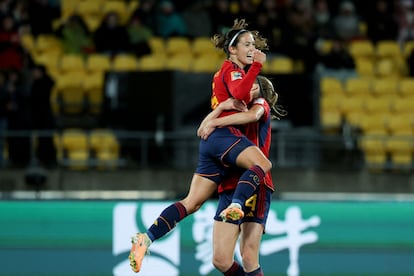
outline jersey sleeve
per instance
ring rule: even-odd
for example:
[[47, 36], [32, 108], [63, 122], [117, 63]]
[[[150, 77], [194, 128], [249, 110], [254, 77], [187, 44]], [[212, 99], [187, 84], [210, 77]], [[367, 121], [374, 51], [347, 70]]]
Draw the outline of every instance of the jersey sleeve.
[[225, 72], [224, 76], [224, 80], [226, 84], [230, 94], [236, 99], [244, 101], [246, 103], [250, 103], [250, 91], [257, 76], [259, 74], [263, 64], [257, 62], [253, 62], [247, 74], [246, 73], [243, 77], [243, 73], [241, 69], [237, 70], [238, 69], [232, 69]]

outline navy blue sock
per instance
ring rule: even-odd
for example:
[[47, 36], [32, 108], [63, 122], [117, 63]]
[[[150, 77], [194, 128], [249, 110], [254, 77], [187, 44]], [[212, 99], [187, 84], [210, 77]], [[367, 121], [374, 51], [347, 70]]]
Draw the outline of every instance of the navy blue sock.
[[242, 266], [241, 266], [235, 261], [234, 261], [231, 267], [225, 272], [223, 272], [223, 275], [228, 276], [244, 276], [245, 274], [244, 270], [243, 270]]
[[175, 202], [163, 210], [152, 226], [147, 230], [147, 234], [152, 241], [156, 240], [162, 237], [172, 230], [176, 225], [180, 221], [188, 215], [186, 210], [184, 206], [179, 202]]
[[240, 178], [237, 186], [234, 193], [232, 203], [237, 203], [243, 206], [246, 200], [251, 196], [252, 196], [257, 187], [262, 183], [264, 183], [264, 179], [265, 175], [264, 171], [257, 164], [244, 172]]
[[260, 266], [259, 268], [258, 268], [255, 270], [251, 272], [247, 273], [245, 273], [245, 276], [264, 276], [264, 274]]

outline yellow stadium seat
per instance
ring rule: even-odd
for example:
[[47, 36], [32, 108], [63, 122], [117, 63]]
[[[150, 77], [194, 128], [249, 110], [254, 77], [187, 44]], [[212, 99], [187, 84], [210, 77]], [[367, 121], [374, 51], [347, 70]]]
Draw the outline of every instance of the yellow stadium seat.
[[90, 156], [90, 152], [88, 135], [81, 129], [67, 129], [62, 132], [61, 138], [62, 146], [64, 153], [65, 158], [66, 156], [67, 165], [70, 169], [79, 170], [84, 170], [88, 168], [88, 163]]
[[82, 17], [84, 19], [90, 17], [98, 18], [102, 18], [102, 6], [96, 1], [90, 1], [84, 0], [79, 2], [76, 6], [76, 13]]
[[414, 114], [414, 97], [409, 97], [411, 98], [394, 98], [391, 103], [391, 108], [393, 112], [403, 114]]
[[369, 40], [355, 40], [350, 43], [349, 47], [349, 51], [352, 56], [356, 59], [364, 57], [365, 58], [371, 59], [375, 58], [375, 48], [373, 43]]
[[184, 37], [171, 37], [166, 40], [166, 44], [165, 49], [167, 56], [171, 56], [179, 54], [192, 54], [192, 50], [191, 43], [189, 39]]
[[218, 54], [216, 49], [214, 45], [209, 37], [195, 37], [192, 43], [192, 49], [194, 56], [210, 55], [214, 55]]
[[360, 77], [374, 77], [376, 73], [375, 67], [375, 63], [372, 59], [366, 58], [362, 57], [364, 58], [356, 58], [355, 61], [356, 71]]
[[193, 59], [192, 55], [186, 54], [177, 54], [173, 56], [166, 59], [166, 69], [169, 70], [177, 70], [185, 72], [189, 72], [191, 69]]
[[119, 54], [114, 57], [112, 64], [112, 70], [117, 71], [134, 71], [138, 70], [138, 60], [135, 55], [123, 54]]
[[344, 87], [345, 93], [349, 96], [354, 96], [358, 95], [362, 96], [364, 95], [368, 96], [371, 92], [371, 88], [372, 82], [371, 84], [371, 79], [365, 78], [350, 78], [345, 81]]
[[413, 138], [412, 136], [405, 136], [393, 135], [388, 137], [385, 143], [386, 150], [390, 155], [393, 165], [399, 168], [404, 167], [410, 169], [413, 161], [413, 153], [414, 149]]
[[148, 42], [151, 49], [151, 54], [154, 55], [166, 55], [166, 49], [165, 42], [163, 38], [154, 36], [155, 37], [151, 37]]
[[295, 73], [295, 64], [294, 60], [288, 57], [282, 56], [278, 57], [276, 57], [270, 60], [269, 63], [269, 73], [280, 74], [290, 74]]
[[406, 41], [403, 46], [403, 55], [406, 60], [410, 55], [414, 49], [414, 40], [409, 40], [411, 41]]
[[61, 16], [64, 20], [68, 18], [76, 12], [76, 8], [78, 4], [85, 0], [60, 0]]
[[401, 113], [392, 113], [394, 114], [390, 114], [389, 118], [387, 120], [387, 126], [388, 132], [392, 135], [409, 135], [414, 137], [414, 124], [412, 116], [407, 116], [407, 114]]
[[127, 3], [125, 1], [113, 0], [107, 0], [102, 3], [102, 11], [103, 15], [105, 15], [111, 12], [113, 12], [117, 13], [120, 19], [121, 23], [122, 24], [126, 24], [130, 14], [129, 15]]
[[81, 55], [71, 54], [65, 54], [61, 56], [59, 68], [61, 72], [65, 74], [67, 73], [74, 72], [80, 72], [85, 73], [86, 69], [85, 68], [85, 63], [83, 58]]
[[391, 103], [388, 97], [370, 97], [369, 99], [368, 97], [364, 103], [364, 105], [365, 109], [368, 114], [382, 113], [386, 113], [388, 114], [391, 110]]
[[373, 95], [380, 96], [380, 97], [385, 96], [391, 96], [398, 97], [398, 92], [397, 87], [398, 89], [398, 83], [396, 79], [381, 78], [377, 78], [372, 80], [372, 91]]
[[39, 34], [36, 39], [35, 42], [35, 47], [36, 53], [37, 55], [45, 53], [51, 54], [50, 53], [62, 54], [63, 53], [63, 49], [62, 45], [60, 41], [55, 35], [47, 34]]
[[84, 18], [85, 23], [87, 27], [90, 32], [95, 32], [100, 25], [102, 21], [102, 19], [97, 17], [86, 17], [88, 18]]
[[380, 170], [384, 169], [387, 161], [387, 156], [385, 146], [385, 137], [366, 135], [362, 135], [358, 141], [358, 145], [362, 152], [364, 157], [365, 164], [369, 169]]
[[358, 110], [356, 111], [350, 112], [346, 114], [344, 119], [347, 124], [352, 127], [358, 130], [362, 127], [361, 126], [362, 118], [366, 116], [366, 112], [365, 112], [362, 110]]
[[191, 71], [197, 73], [213, 73], [217, 71], [220, 67], [222, 60], [217, 57], [205, 55], [201, 55], [194, 58], [192, 62]]
[[91, 149], [94, 154], [97, 163], [97, 167], [101, 169], [113, 169], [117, 167], [119, 162], [120, 145], [116, 136], [111, 130], [107, 129], [95, 129], [90, 132], [90, 145]]
[[110, 70], [111, 68], [111, 60], [109, 56], [101, 54], [92, 54], [87, 57], [85, 67], [88, 73], [94, 73], [98, 72], [103, 73]]
[[83, 86], [83, 82], [85, 75], [81, 73], [72, 72], [60, 75], [56, 80], [56, 83], [53, 89], [52, 105], [56, 104], [60, 107], [58, 111], [67, 114], [79, 114], [84, 111], [85, 103], [84, 93]]
[[139, 69], [142, 71], [161, 71], [165, 69], [166, 65], [166, 57], [163, 55], [149, 55], [142, 57], [139, 61]]
[[410, 78], [405, 78], [400, 80], [398, 84], [398, 91], [401, 96], [406, 97], [413, 97], [414, 95], [414, 77], [408, 77]]
[[363, 134], [368, 135], [386, 135], [388, 134], [386, 126], [387, 118], [388, 118], [388, 114], [380, 113], [375, 113], [373, 114], [365, 114], [367, 115], [361, 117], [360, 120], [359, 126]]
[[398, 63], [395, 59], [385, 57], [385, 58], [378, 59], [376, 62], [376, 77], [381, 78], [397, 78], [401, 77], [401, 71]]
[[346, 97], [342, 99], [339, 103], [339, 108], [341, 112], [343, 117], [345, 118], [351, 113], [359, 112], [364, 112], [364, 103], [367, 97], [360, 97], [355, 96], [351, 97]]
[[324, 96], [328, 96], [334, 94], [336, 95], [337, 94], [343, 95], [344, 93], [344, 88], [342, 83], [339, 79], [332, 77], [322, 77], [320, 80], [320, 87], [321, 95]]
[[376, 45], [376, 54], [378, 58], [393, 58], [393, 59], [397, 58], [401, 58], [402, 54], [402, 52], [400, 46], [396, 40], [381, 40], [383, 41], [378, 41]]
[[339, 108], [339, 103], [343, 97], [336, 97], [331, 95], [331, 96], [322, 97], [320, 104], [320, 122], [323, 132], [327, 134], [334, 134], [338, 133], [342, 124], [342, 114]]
[[91, 114], [99, 114], [102, 109], [104, 89], [104, 73], [100, 72], [95, 72], [97, 73], [90, 74], [86, 76], [83, 82], [83, 88], [87, 102], [88, 110]]

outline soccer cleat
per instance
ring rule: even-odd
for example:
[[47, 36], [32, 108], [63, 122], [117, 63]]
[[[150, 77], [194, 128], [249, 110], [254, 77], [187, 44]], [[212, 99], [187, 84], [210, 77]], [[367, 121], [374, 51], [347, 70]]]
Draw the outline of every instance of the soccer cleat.
[[134, 272], [138, 272], [140, 271], [143, 259], [146, 254], [149, 254], [148, 247], [150, 246], [151, 242], [147, 234], [143, 233], [138, 233], [131, 238], [132, 246], [129, 256], [130, 264], [131, 267]]
[[244, 217], [244, 213], [241, 208], [240, 204], [236, 203], [232, 203], [225, 209], [220, 213], [220, 216], [223, 221], [231, 220], [235, 221], [243, 218]]

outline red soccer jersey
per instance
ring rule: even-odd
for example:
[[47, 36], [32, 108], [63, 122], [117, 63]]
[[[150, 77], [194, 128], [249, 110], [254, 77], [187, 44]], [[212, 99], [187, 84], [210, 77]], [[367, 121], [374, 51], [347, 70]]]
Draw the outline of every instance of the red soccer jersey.
[[[270, 107], [264, 98], [258, 98], [253, 101], [252, 105], [261, 105], [264, 109], [263, 115], [258, 122], [251, 123], [246, 125], [245, 132], [246, 137], [256, 145], [257, 145], [267, 158], [269, 157], [271, 141], [271, 114]], [[234, 190], [237, 186], [240, 175], [240, 170], [234, 170], [218, 187], [218, 192], [220, 193], [226, 190]], [[274, 191], [274, 187], [272, 179], [271, 172], [268, 172], [265, 177], [265, 185]]]
[[[223, 102], [231, 97], [244, 101], [247, 105], [250, 101], [250, 91], [257, 76], [259, 74], [263, 64], [257, 62], [253, 62], [249, 69], [248, 73], [244, 73], [246, 72], [236, 64], [229, 60], [226, 60], [223, 64], [220, 70], [216, 72], [213, 78], [212, 90], [211, 105], [212, 109], [215, 109], [219, 103]], [[236, 111], [224, 111], [220, 116], [225, 116], [233, 113]]]

